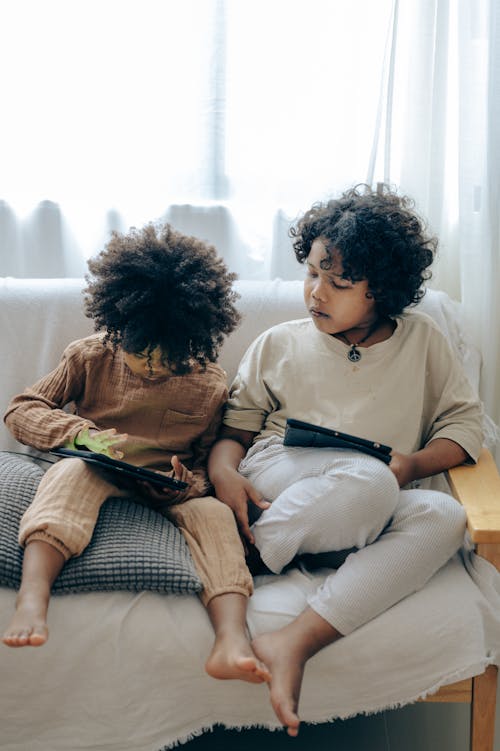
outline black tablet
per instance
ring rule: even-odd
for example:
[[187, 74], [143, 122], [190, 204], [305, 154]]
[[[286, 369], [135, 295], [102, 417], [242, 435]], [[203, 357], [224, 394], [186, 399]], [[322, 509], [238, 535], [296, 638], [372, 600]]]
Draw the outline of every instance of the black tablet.
[[188, 483], [169, 477], [160, 474], [152, 470], [135, 466], [127, 462], [111, 458], [106, 455], [86, 450], [78, 450], [63, 448], [55, 448], [49, 452], [62, 458], [75, 457], [87, 462], [95, 464], [104, 469], [116, 472], [124, 476], [138, 480], [145, 481], [153, 485], [178, 491], [188, 488]]
[[335, 430], [326, 428], [291, 418], [286, 421], [284, 445], [300, 447], [331, 448], [343, 448], [357, 450], [380, 459], [388, 465], [391, 460], [391, 455], [392, 448], [389, 446]]

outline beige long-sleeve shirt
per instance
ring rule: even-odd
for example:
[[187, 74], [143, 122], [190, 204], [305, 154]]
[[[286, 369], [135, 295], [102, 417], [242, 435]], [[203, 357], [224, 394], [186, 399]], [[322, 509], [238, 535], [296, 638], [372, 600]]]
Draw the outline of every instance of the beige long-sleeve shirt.
[[128, 433], [128, 440], [122, 448], [125, 460], [139, 466], [170, 471], [172, 455], [176, 455], [195, 475], [196, 494], [201, 495], [209, 488], [205, 467], [208, 452], [217, 435], [227, 394], [226, 374], [218, 365], [209, 363], [204, 371], [198, 367], [189, 374], [169, 377], [155, 382], [149, 382], [132, 373], [125, 363], [120, 348], [114, 352], [110, 346], [103, 344], [103, 334], [97, 334], [72, 342], [66, 349], [59, 364], [54, 370], [11, 400], [4, 418], [6, 424], [17, 440], [42, 451], [61, 446], [73, 440], [84, 427], [101, 429], [114, 428], [120, 433]]
[[351, 363], [347, 358], [348, 346], [334, 337], [319, 331], [309, 318], [279, 324], [260, 335], [244, 355], [232, 387], [223, 423], [236, 428], [257, 432], [256, 441], [275, 435], [283, 437], [287, 417], [294, 418], [387, 444], [399, 452], [408, 454], [417, 451], [434, 438], [447, 438], [459, 443], [475, 462], [482, 445], [481, 406], [446, 339], [431, 318], [417, 311], [411, 311], [396, 319], [396, 328], [390, 338], [367, 348], [359, 348], [362, 356], [358, 363]]

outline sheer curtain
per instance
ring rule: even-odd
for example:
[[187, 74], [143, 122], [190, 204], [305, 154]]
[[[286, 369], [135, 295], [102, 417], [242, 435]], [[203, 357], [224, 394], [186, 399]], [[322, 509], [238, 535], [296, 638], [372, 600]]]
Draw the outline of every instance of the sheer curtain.
[[213, 109], [212, 57], [214, 46], [214, 3], [186, 0], [175, 2], [116, 0], [4, 0], [0, 6], [0, 63], [3, 73], [0, 87], [3, 109], [0, 149], [0, 238], [2, 273], [32, 276], [59, 276], [83, 271], [84, 259], [101, 248], [111, 229], [138, 225], [157, 217], [173, 198], [195, 202], [210, 198], [210, 162]]
[[[392, 0], [341, 2], [329, 0], [184, 0], [53, 0], [2, 0], [0, 7], [0, 89], [4, 115], [0, 139], [0, 273], [31, 276], [56, 276], [82, 273], [85, 259], [100, 249], [111, 231], [163, 218], [178, 222], [179, 227], [213, 240], [242, 277], [265, 278], [272, 274], [297, 274], [286, 235], [287, 220], [319, 198], [365, 178], [372, 144]], [[272, 258], [273, 242], [284, 258]]]
[[413, 196], [442, 243], [433, 283], [463, 301], [471, 335], [484, 354], [483, 391], [487, 412], [500, 421], [500, 311], [495, 286], [499, 277], [500, 71], [498, 0], [307, 0], [85, 0], [2, 0], [0, 7], [0, 47], [2, 123], [0, 134], [0, 274], [23, 276], [78, 276], [85, 272], [85, 259], [101, 250], [111, 231], [162, 219], [214, 243], [241, 278], [297, 278], [301, 272], [293, 257], [287, 232], [292, 219], [312, 204], [358, 182], [386, 180]]
[[387, 110], [390, 136], [382, 149], [387, 176], [405, 192], [415, 197], [418, 207], [440, 238], [440, 248], [433, 284], [462, 301], [470, 337], [482, 353], [483, 363], [481, 390], [487, 413], [499, 424], [500, 419], [500, 304], [497, 293], [500, 265], [500, 22], [498, 0], [430, 0], [422, 3], [402, 2], [396, 6], [397, 20], [394, 37], [393, 78], [387, 92], [392, 104]]

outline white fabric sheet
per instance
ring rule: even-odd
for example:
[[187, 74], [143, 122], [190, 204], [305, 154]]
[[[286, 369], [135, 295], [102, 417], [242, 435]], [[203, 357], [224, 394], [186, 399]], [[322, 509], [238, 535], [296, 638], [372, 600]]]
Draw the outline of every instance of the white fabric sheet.
[[[234, 681], [217, 681], [204, 674], [204, 661], [212, 643], [212, 630], [205, 612], [196, 597], [123, 592], [57, 596], [52, 599], [49, 613], [51, 637], [44, 647], [36, 649], [0, 649], [1, 751], [83, 751], [93, 747], [102, 751], [155, 751], [187, 739], [218, 722], [230, 727], [260, 726], [274, 728], [279, 726], [269, 703], [267, 686]], [[486, 664], [500, 662], [500, 578], [491, 565], [471, 554], [465, 554], [465, 568], [457, 555], [420, 591], [311, 659], [306, 669], [299, 711], [303, 720], [316, 723], [405, 704], [436, 689], [440, 685], [481, 673]], [[296, 569], [281, 577], [260, 577], [249, 610], [249, 626], [252, 634], [282, 626], [301, 610], [311, 592], [325, 576], [325, 571], [308, 574]], [[0, 593], [0, 628], [4, 627], [14, 604], [15, 592], [3, 589]]]

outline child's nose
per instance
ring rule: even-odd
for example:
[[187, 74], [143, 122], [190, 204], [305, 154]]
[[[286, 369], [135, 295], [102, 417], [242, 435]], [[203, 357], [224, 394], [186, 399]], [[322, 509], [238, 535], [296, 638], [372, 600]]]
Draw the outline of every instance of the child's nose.
[[312, 294], [313, 298], [318, 299], [325, 299], [325, 286], [324, 281], [318, 278], [315, 283], [312, 289]]

